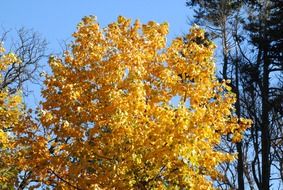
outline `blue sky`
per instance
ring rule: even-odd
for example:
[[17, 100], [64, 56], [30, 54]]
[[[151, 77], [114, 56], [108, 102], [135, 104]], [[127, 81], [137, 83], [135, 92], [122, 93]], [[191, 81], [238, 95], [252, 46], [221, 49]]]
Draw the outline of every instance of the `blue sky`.
[[13, 29], [21, 27], [32, 28], [46, 38], [49, 43], [49, 50], [54, 53], [60, 51], [60, 44], [64, 40], [69, 40], [71, 35], [75, 30], [77, 24], [81, 18], [87, 15], [96, 15], [100, 24], [105, 27], [107, 24], [116, 20], [117, 16], [121, 15], [133, 19], [140, 19], [142, 23], [152, 20], [159, 22], [167, 21], [170, 25], [170, 29], [169, 40], [188, 31], [189, 27], [187, 23], [187, 18], [190, 13], [189, 9], [185, 5], [185, 0], [102, 0], [49, 0], [45, 1], [41, 0], [10, 0], [1, 2], [0, 13], [0, 25], [6, 29]]
[[[14, 30], [23, 27], [28, 29], [32, 29], [42, 35], [48, 42], [48, 54], [56, 54], [62, 52], [62, 48], [63, 42], [72, 40], [71, 35], [76, 30], [76, 26], [80, 21], [82, 17], [89, 15], [96, 15], [99, 23], [103, 27], [116, 20], [119, 15], [124, 16], [133, 20], [138, 19], [143, 23], [145, 23], [151, 20], [161, 23], [164, 22], [169, 22], [169, 33], [168, 37], [169, 41], [173, 38], [188, 32], [190, 27], [188, 23], [188, 16], [192, 16], [192, 11], [187, 7], [185, 5], [186, 0], [103, 0], [20, 0], [6, 0], [1, 2], [0, 13], [0, 26], [6, 30]], [[29, 97], [25, 97], [25, 101], [29, 106], [34, 107], [39, 104], [40, 96], [40, 87], [34, 85], [28, 84], [29, 89], [33, 90]], [[42, 64], [48, 65], [46, 59], [42, 60]]]

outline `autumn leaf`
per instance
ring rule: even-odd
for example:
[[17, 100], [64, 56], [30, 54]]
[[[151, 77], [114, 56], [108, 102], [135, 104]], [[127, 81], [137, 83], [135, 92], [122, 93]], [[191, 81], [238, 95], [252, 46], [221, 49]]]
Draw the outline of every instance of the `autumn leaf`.
[[[143, 25], [137, 20], [132, 25], [130, 19], [120, 16], [117, 21], [101, 29], [95, 17], [84, 17], [73, 35], [74, 39], [71, 50], [64, 53], [62, 57], [51, 56], [49, 62], [53, 73], [45, 79], [45, 88], [42, 92], [44, 99], [39, 119], [42, 126], [35, 128], [37, 124], [29, 120], [25, 121], [34, 129], [19, 127], [22, 138], [18, 145], [29, 142], [29, 149], [22, 152], [28, 156], [20, 158], [20, 163], [27, 164], [24, 170], [38, 174], [29, 177], [43, 184], [54, 186], [59, 189], [68, 189], [72, 188], [83, 189], [95, 188], [108, 189], [213, 189], [213, 180], [220, 180], [221, 174], [217, 171], [217, 167], [220, 163], [232, 161], [234, 156], [214, 149], [220, 142], [221, 136], [235, 133], [234, 142], [241, 139], [240, 135], [250, 124], [248, 119], [243, 126], [233, 115], [233, 106], [236, 97], [229, 90], [225, 82], [219, 82], [215, 76], [215, 63], [213, 62], [214, 44], [208, 41], [205, 46], [196, 42], [200, 39], [204, 39], [204, 31], [196, 26], [191, 29], [186, 37], [177, 37], [167, 46], [168, 23], [161, 24], [151, 21]], [[178, 101], [172, 101], [175, 97], [179, 97]], [[42, 130], [41, 134], [34, 131]], [[28, 134], [30, 138], [23, 138]]]

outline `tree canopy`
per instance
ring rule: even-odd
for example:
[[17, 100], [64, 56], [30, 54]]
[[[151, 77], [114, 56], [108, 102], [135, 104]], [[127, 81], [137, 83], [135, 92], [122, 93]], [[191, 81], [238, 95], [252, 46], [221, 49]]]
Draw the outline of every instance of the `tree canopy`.
[[112, 189], [213, 189], [213, 180], [223, 180], [216, 167], [221, 163], [231, 161], [236, 157], [232, 153], [217, 151], [214, 146], [220, 144], [222, 135], [234, 142], [240, 141], [243, 132], [250, 124], [250, 120], [238, 118], [233, 107], [235, 96], [228, 85], [229, 81], [218, 81], [215, 75], [215, 67], [213, 56], [215, 45], [206, 38], [203, 30], [195, 25], [185, 37], [177, 37], [171, 43], [167, 42], [168, 23], [159, 24], [152, 21], [142, 25], [138, 20], [131, 24], [131, 20], [120, 16], [117, 21], [110, 24], [105, 28], [101, 28], [93, 16], [83, 18], [73, 35], [74, 41], [62, 57], [51, 56], [49, 62], [53, 73], [46, 77], [44, 90], [42, 92], [44, 99], [38, 112], [38, 119], [33, 119], [32, 114], [27, 112], [13, 129], [16, 138], [12, 148], [17, 151], [16, 164], [22, 175], [17, 184], [20, 188], [31, 187], [54, 187], [58, 189], [98, 189], [103, 188]]
[[[12, 187], [16, 177], [16, 172], [14, 167], [15, 163], [8, 158], [12, 156], [10, 151], [11, 145], [10, 138], [7, 132], [13, 127], [18, 124], [22, 109], [21, 98], [20, 93], [11, 94], [8, 88], [2, 88], [0, 91], [0, 188]], [[6, 53], [2, 43], [0, 43], [0, 84], [4, 79], [2, 73], [8, 70], [11, 65], [16, 63], [21, 64], [21, 63], [16, 55], [12, 53]]]

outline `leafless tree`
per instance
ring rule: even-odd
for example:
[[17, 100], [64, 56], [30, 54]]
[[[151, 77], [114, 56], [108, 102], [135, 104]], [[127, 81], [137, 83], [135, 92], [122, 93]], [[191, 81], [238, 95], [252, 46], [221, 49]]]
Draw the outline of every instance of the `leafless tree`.
[[[37, 33], [30, 29], [21, 28], [16, 31], [16, 37], [11, 40], [9, 47], [4, 47], [9, 51], [15, 53], [19, 58], [22, 62], [16, 62], [11, 65], [6, 71], [2, 71], [3, 81], [0, 82], [0, 89], [8, 88], [11, 94], [15, 93], [17, 90], [21, 89], [26, 94], [28, 94], [28, 90], [24, 88], [24, 83], [28, 81], [32, 83], [39, 83], [40, 79], [40, 71], [43, 66], [40, 62], [46, 55], [47, 44], [46, 40], [42, 38], [40, 34]], [[7, 40], [9, 35], [12, 31], [3, 30], [0, 40], [3, 42]]]

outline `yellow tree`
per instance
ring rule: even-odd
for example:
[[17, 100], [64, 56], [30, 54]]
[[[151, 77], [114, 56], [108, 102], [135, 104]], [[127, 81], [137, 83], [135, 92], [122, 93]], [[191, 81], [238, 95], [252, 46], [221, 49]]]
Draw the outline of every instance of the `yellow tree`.
[[[193, 27], [185, 37], [177, 37], [168, 46], [166, 37], [168, 30], [168, 23], [159, 24], [152, 21], [142, 25], [136, 20], [132, 25], [130, 20], [119, 16], [117, 22], [112, 23], [102, 30], [94, 17], [85, 17], [78, 26], [77, 31], [73, 35], [75, 39], [71, 47], [71, 51], [66, 51], [62, 58], [52, 56], [49, 61], [53, 74], [46, 77], [44, 93], [40, 120], [44, 134], [32, 134], [29, 141], [31, 149], [27, 158], [23, 157], [18, 161], [24, 166], [23, 170], [33, 171], [34, 179], [47, 185], [51, 185], [59, 189], [179, 189], [213, 189], [213, 180], [221, 180], [221, 174], [216, 171], [219, 163], [232, 161], [235, 155], [218, 151], [214, 147], [220, 143], [221, 136], [226, 135], [235, 142], [241, 139], [241, 134], [249, 125], [249, 120], [242, 119], [238, 120], [234, 113], [233, 106], [236, 97], [230, 91], [226, 81], [219, 82], [215, 76], [215, 65], [213, 61], [213, 53], [215, 46], [204, 37], [204, 31], [197, 27]], [[19, 131], [27, 133], [28, 127], [19, 127]]]
[[[21, 114], [21, 98], [19, 94], [13, 95], [9, 94], [9, 89], [0, 87], [0, 188], [3, 189], [7, 188], [12, 187], [13, 181], [16, 175], [15, 164], [9, 158], [11, 155], [11, 150], [12, 144], [10, 141], [10, 137], [9, 133], [14, 126], [18, 124], [19, 118]], [[18, 63], [20, 62], [16, 56], [12, 53], [5, 54], [5, 49], [0, 42], [0, 85], [4, 79], [1, 74], [8, 69], [11, 64]]]

